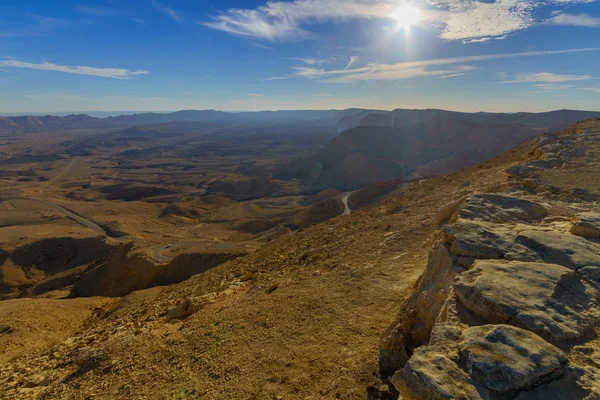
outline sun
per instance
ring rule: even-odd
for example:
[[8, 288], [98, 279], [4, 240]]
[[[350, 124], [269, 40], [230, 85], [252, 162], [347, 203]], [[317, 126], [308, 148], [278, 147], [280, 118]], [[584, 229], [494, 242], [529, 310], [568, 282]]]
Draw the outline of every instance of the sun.
[[397, 21], [399, 27], [406, 29], [409, 29], [413, 25], [417, 24], [421, 19], [421, 13], [419, 9], [409, 4], [404, 3], [394, 10], [394, 11], [391, 17]]

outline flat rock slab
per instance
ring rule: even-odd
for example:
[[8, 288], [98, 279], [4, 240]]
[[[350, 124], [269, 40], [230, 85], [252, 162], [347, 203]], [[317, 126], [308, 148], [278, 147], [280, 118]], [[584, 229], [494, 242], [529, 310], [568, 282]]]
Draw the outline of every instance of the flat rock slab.
[[433, 400], [466, 399], [488, 399], [488, 395], [479, 393], [472, 378], [463, 370], [448, 355], [434, 347], [422, 347], [417, 349], [405, 366], [394, 375], [391, 381], [395, 385], [399, 392], [409, 398]]
[[394, 375], [392, 382], [405, 398], [434, 400], [447, 399], [475, 399], [480, 400], [505, 399], [507, 394], [514, 396], [522, 391], [533, 389], [538, 385], [561, 377], [567, 360], [562, 351], [531, 332], [508, 325], [485, 325], [463, 329], [452, 346], [448, 344], [444, 346], [432, 345], [417, 348], [405, 366]]
[[600, 238], [600, 213], [589, 213], [584, 213], [577, 215], [577, 219], [571, 228], [571, 233], [575, 235], [581, 236], [587, 238]]
[[565, 354], [561, 350], [547, 342], [535, 334], [525, 330], [506, 325], [486, 325], [467, 329], [463, 334], [463, 340], [459, 346], [461, 354], [465, 361], [465, 366], [471, 377], [478, 381], [491, 391], [495, 393], [505, 393], [530, 388], [543, 379], [558, 376], [563, 372], [563, 366], [566, 362]]
[[553, 231], [532, 230], [521, 231], [516, 239], [516, 243], [529, 249], [532, 256], [539, 258], [540, 261], [561, 265], [574, 270], [588, 266], [600, 266], [600, 245], [589, 241], [581, 237], [568, 233]]
[[459, 217], [470, 220], [477, 220], [500, 223], [515, 222], [526, 222], [541, 221], [548, 215], [547, 211], [541, 204], [527, 200], [512, 196], [484, 193], [478, 193], [472, 195], [467, 198], [465, 204], [459, 211]]
[[522, 262], [511, 262], [499, 260], [482, 260], [475, 263], [472, 269], [463, 273], [456, 278], [454, 285], [456, 295], [461, 304], [490, 323], [504, 323], [518, 326], [536, 333], [555, 343], [581, 337], [600, 318], [597, 301], [598, 291], [577, 273], [565, 267], [553, 264]]
[[453, 254], [464, 257], [471, 257], [479, 259], [501, 259], [512, 247], [517, 237], [517, 233], [512, 230], [510, 226], [506, 226], [487, 222], [458, 220], [459, 222], [444, 227], [444, 232], [447, 242], [451, 243], [450, 250]]

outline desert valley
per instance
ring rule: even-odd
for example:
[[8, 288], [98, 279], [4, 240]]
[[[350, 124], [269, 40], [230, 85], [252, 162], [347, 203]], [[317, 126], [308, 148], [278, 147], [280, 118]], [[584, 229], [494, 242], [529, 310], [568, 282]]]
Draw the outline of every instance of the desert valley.
[[0, 400], [600, 400], [600, 29], [600, 0], [60, 0], [0, 0]]
[[[596, 398], [599, 379], [596, 347], [598, 283], [595, 271], [600, 264], [597, 162], [600, 113], [565, 111], [537, 114], [472, 114], [431, 110], [351, 111], [248, 113], [189, 111], [170, 114], [143, 114], [102, 119], [85, 116], [0, 118], [1, 130], [0, 290], [0, 390], [4, 398], [315, 398], [376, 399], [409, 398], [547, 398], [549, 392], [579, 393], [574, 398]], [[502, 337], [502, 346], [492, 345], [491, 332]], [[490, 359], [508, 357], [501, 370]]]

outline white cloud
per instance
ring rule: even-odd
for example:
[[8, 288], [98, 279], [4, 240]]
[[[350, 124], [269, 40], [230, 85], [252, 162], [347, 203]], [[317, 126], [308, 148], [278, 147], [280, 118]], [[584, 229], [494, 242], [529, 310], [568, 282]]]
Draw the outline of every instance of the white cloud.
[[358, 56], [351, 56], [348, 63], [344, 69], [346, 70], [350, 68], [359, 58]]
[[[353, 19], [364, 19], [379, 18], [393, 20], [393, 16], [399, 5], [399, 0], [289, 0], [287, 1], [269, 1], [259, 7], [250, 9], [230, 9], [211, 17], [210, 21], [197, 21], [199, 24], [235, 35], [273, 41], [282, 41], [312, 37], [305, 25], [330, 21], [341, 22]], [[448, 40], [462, 40], [466, 43], [480, 43], [495, 39], [503, 39], [507, 35], [530, 27], [540, 22], [537, 11], [545, 7], [561, 8], [576, 3], [589, 3], [595, 0], [498, 0], [494, 1], [464, 0], [415, 0], [415, 5], [422, 9], [423, 20], [441, 27], [440, 38]]]
[[[397, 63], [393, 64], [372, 63], [360, 68], [329, 70], [313, 67], [291, 67], [292, 73], [286, 76], [268, 78], [263, 80], [275, 80], [297, 78], [320, 79], [326, 82], [335, 83], [349, 83], [368, 80], [395, 80], [426, 76], [442, 76], [459, 74], [475, 70], [477, 67], [465, 64], [486, 61], [524, 57], [565, 54], [583, 52], [600, 51], [600, 48], [584, 48], [582, 49], [575, 49], [494, 54], [459, 57]], [[523, 79], [539, 79], [535, 82], [561, 82], [561, 79], [572, 79], [576, 76], [564, 75], [556, 75], [543, 73], [540, 75], [532, 74], [528, 77], [524, 75]]]
[[312, 58], [288, 58], [288, 59], [302, 62], [308, 65], [319, 65], [330, 62], [333, 60], [330, 58], [326, 59]]
[[185, 17], [181, 14], [173, 9], [166, 6], [159, 2], [159, 1], [154, 0], [150, 2], [155, 8], [169, 17], [177, 22], [182, 23], [186, 21]]
[[456, 73], [454, 74], [447, 75], [441, 76], [440, 75], [439, 79], [446, 79], [456, 77], [464, 76], [467, 73]]
[[600, 18], [592, 16], [588, 14], [574, 14], [562, 13], [550, 19], [548, 22], [555, 25], [573, 26], [582, 27], [586, 27], [595, 28], [600, 27]]
[[541, 72], [537, 73], [524, 73], [518, 74], [516, 80], [504, 81], [500, 83], [534, 83], [538, 82], [553, 83], [557, 83], [575, 81], [592, 80], [598, 78], [588, 75], [566, 75], [556, 74], [548, 72]]
[[579, 88], [579, 90], [589, 91], [597, 93], [600, 93], [600, 88]]
[[136, 70], [132, 71], [127, 69], [117, 68], [98, 68], [86, 66], [68, 66], [55, 64], [46, 62], [42, 63], [34, 63], [24, 62], [12, 59], [7, 59], [9, 60], [0, 61], [0, 67], [29, 69], [60, 72], [73, 74], [86, 75], [118, 79], [127, 79], [133, 77], [131, 76], [148, 74], [148, 71], [142, 70]]

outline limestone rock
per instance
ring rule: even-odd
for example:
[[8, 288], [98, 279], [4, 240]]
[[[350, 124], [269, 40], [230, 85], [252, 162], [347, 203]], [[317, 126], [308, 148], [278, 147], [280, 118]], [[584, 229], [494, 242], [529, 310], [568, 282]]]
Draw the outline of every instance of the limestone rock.
[[196, 309], [193, 303], [190, 299], [185, 299], [185, 300], [169, 311], [167, 313], [165, 317], [165, 322], [169, 322], [176, 319], [181, 319], [186, 317], [192, 314]]
[[462, 220], [454, 224], [444, 227], [444, 232], [448, 243], [451, 243], [450, 251], [456, 255], [466, 257], [472, 257], [480, 259], [501, 259], [511, 248], [517, 237], [516, 233], [506, 226], [477, 221], [468, 221]]
[[381, 370], [387, 372], [395, 371], [408, 360], [413, 348], [426, 344], [429, 339], [429, 334], [437, 319], [452, 287], [452, 283], [456, 274], [454, 270], [451, 256], [444, 241], [439, 239], [430, 252], [429, 260], [422, 279], [411, 297], [402, 304], [401, 310], [396, 319], [386, 330], [383, 334], [379, 345], [380, 357], [379, 361]]
[[532, 251], [538, 254], [539, 258], [547, 263], [557, 264], [574, 270], [587, 266], [600, 266], [600, 245], [590, 242], [583, 238], [567, 233], [563, 233], [555, 231], [543, 231], [531, 229], [520, 233], [516, 239], [516, 242], [528, 248]]
[[528, 391], [523, 391], [517, 396], [515, 400], [596, 400], [600, 399], [600, 372], [597, 368], [587, 367], [569, 367], [565, 368], [565, 373], [561, 379], [557, 379]]
[[559, 349], [553, 346], [538, 336], [525, 330], [506, 325], [485, 325], [467, 329], [463, 334], [463, 340], [460, 344], [460, 352], [465, 361], [465, 366], [470, 376], [495, 393], [506, 393], [530, 388], [545, 378], [553, 377], [561, 374], [566, 360], [565, 354]]
[[577, 221], [573, 225], [570, 231], [572, 234], [588, 238], [600, 238], [600, 213], [582, 213], [577, 216]]
[[461, 304], [471, 311], [482, 317], [489, 323], [510, 323], [532, 331], [553, 342], [558, 342], [581, 337], [599, 317], [596, 300], [597, 292], [578, 275], [567, 268], [558, 265], [541, 263], [495, 261], [478, 261], [471, 270], [465, 272], [456, 278], [454, 285], [455, 292]]
[[527, 200], [511, 196], [485, 193], [478, 193], [468, 197], [464, 207], [459, 210], [459, 217], [464, 219], [485, 221], [492, 222], [524, 222], [541, 221], [548, 215], [547, 211], [541, 204]]
[[411, 358], [405, 366], [395, 374], [391, 381], [404, 398], [413, 399], [423, 399], [434, 400], [457, 399], [472, 400], [489, 398], [485, 392], [479, 393], [472, 378], [444, 353], [436, 351], [435, 347], [421, 347], [416, 350]]
[[464, 196], [459, 199], [448, 203], [442, 206], [437, 212], [433, 219], [434, 226], [439, 226], [449, 221], [452, 217], [464, 203], [467, 197]]

